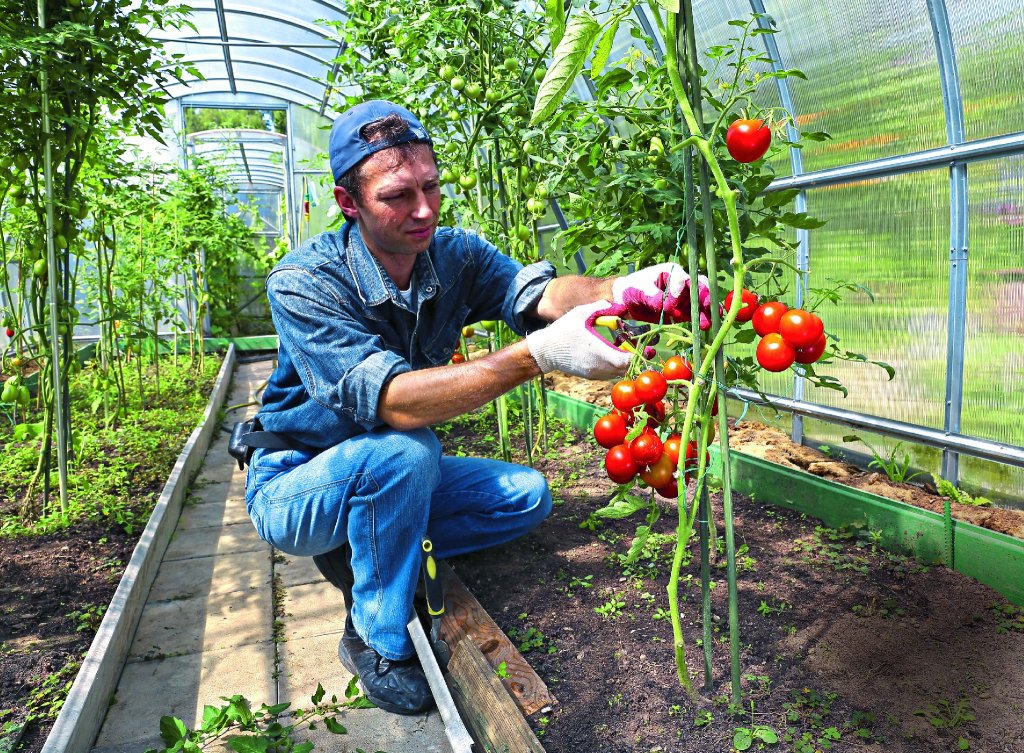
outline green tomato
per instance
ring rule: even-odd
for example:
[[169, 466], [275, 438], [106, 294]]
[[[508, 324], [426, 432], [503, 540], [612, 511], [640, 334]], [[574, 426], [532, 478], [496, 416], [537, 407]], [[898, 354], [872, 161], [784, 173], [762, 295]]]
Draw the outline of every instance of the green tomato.
[[660, 179], [655, 180], [652, 187], [656, 190], [666, 190], [669, 185], [667, 180], [663, 178], [658, 178]]
[[545, 205], [543, 201], [534, 197], [530, 197], [527, 201], [526, 205], [528, 210], [533, 214], [538, 215], [543, 214], [545, 210]]
[[527, 182], [529, 179], [529, 169], [527, 165], [522, 165], [519, 169], [519, 178], [521, 182]]
[[662, 140], [657, 135], [651, 138], [648, 150], [648, 159], [653, 162], [654, 162], [664, 155], [664, 146]]
[[14, 403], [17, 399], [18, 388], [9, 380], [3, 384], [5, 385], [0, 393], [0, 402], [7, 403]]
[[452, 170], [448, 168], [443, 168], [440, 174], [440, 178], [443, 183], [452, 183], [457, 181], [458, 177]]
[[450, 81], [452, 79], [456, 76], [456, 69], [450, 64], [446, 64], [441, 67], [439, 74], [441, 79]]
[[460, 91], [464, 89], [466, 85], [465, 80], [459, 76], [455, 76], [450, 79], [450, 85], [452, 89], [456, 91]]
[[491, 104], [497, 103], [501, 97], [500, 93], [495, 89], [488, 87], [485, 92], [484, 96], [486, 101]]
[[465, 86], [465, 92], [466, 96], [475, 101], [479, 100], [483, 93], [483, 88], [479, 83], [471, 82]]
[[475, 327], [472, 325], [468, 325], [462, 328], [462, 334], [463, 338], [468, 339], [473, 338], [476, 333]]
[[33, 275], [38, 278], [44, 277], [47, 272], [47, 262], [45, 258], [40, 258], [33, 263]]
[[19, 385], [16, 390], [16, 398], [17, 402], [24, 406], [28, 405], [31, 399], [31, 394], [28, 387], [23, 385]]
[[539, 67], [533, 73], [534, 80], [538, 83], [542, 82], [546, 74], [546, 69]]
[[449, 121], [454, 122], [458, 122], [462, 120], [462, 116], [458, 111], [454, 110], [449, 110], [447, 113], [447, 117]]
[[497, 328], [497, 322], [493, 320], [482, 320], [479, 325], [486, 331], [491, 332], [495, 332]]
[[519, 224], [516, 230], [516, 234], [520, 241], [524, 242], [528, 242], [532, 237], [532, 232], [530, 228], [523, 224]]
[[544, 199], [548, 198], [549, 194], [549, 190], [545, 184], [542, 182], [537, 185], [534, 195], [539, 199]]
[[466, 190], [472, 190], [477, 184], [477, 176], [471, 172], [458, 177], [458, 182], [461, 187]]
[[532, 155], [535, 151], [535, 147], [531, 141], [526, 141], [523, 145], [523, 152], [528, 155]]

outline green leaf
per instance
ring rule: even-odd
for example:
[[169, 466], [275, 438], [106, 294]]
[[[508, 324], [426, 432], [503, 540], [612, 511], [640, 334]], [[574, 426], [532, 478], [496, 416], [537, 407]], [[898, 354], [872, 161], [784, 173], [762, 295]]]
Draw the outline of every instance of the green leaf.
[[773, 728], [761, 725], [759, 725], [754, 728], [753, 736], [768, 744], [775, 744], [779, 742], [779, 739], [777, 734]]
[[591, 14], [585, 11], [581, 11], [572, 17], [560, 42], [554, 53], [552, 64], [540, 86], [529, 125], [535, 125], [549, 118], [559, 106], [575, 80], [582, 70], [586, 59], [602, 27]]
[[738, 343], [753, 343], [757, 336], [757, 333], [751, 328], [735, 330], [734, 341]]
[[305, 741], [294, 746], [291, 753], [311, 753], [315, 746], [315, 744], [311, 741]]
[[270, 738], [259, 736], [236, 736], [229, 738], [228, 744], [229, 748], [237, 753], [266, 753], [271, 743]]
[[827, 223], [823, 220], [819, 220], [811, 217], [805, 213], [785, 213], [779, 216], [778, 221], [788, 226], [800, 229], [814, 229], [822, 227]]
[[347, 729], [333, 717], [324, 717], [324, 724], [331, 733], [336, 734], [347, 734]]
[[605, 518], [616, 519], [624, 518], [647, 506], [647, 501], [641, 498], [631, 495], [626, 494], [619, 497], [613, 498], [611, 502], [604, 507], [595, 511], [594, 515]]
[[557, 48], [564, 34], [566, 21], [565, 16], [565, 8], [563, 0], [547, 0], [545, 10], [549, 38], [552, 48]]
[[747, 750], [752, 746], [754, 738], [751, 732], [748, 728], [737, 728], [735, 731], [733, 741], [733, 747], [738, 751], [743, 751]]
[[599, 76], [603, 70], [608, 60], [619, 25], [620, 18], [616, 17], [606, 28], [599, 40], [592, 59], [591, 66], [591, 73], [592, 77]]
[[780, 207], [790, 203], [800, 193], [800, 189], [790, 189], [771, 192], [765, 194], [762, 199], [764, 207]]
[[167, 747], [171, 747], [185, 738], [188, 734], [188, 730], [183, 721], [175, 717], [169, 716], [163, 716], [160, 720], [159, 727], [161, 737]]
[[326, 693], [326, 692], [322, 686], [322, 684], [318, 683], [315, 693], [312, 695], [311, 700], [314, 705], [319, 705]]
[[658, 4], [666, 10], [673, 13], [679, 13], [680, 9], [679, 0], [658, 0]]
[[639, 557], [650, 535], [650, 527], [646, 525], [639, 525], [636, 530], [636, 534], [628, 551], [625, 558], [625, 564], [633, 564]]
[[286, 710], [291, 706], [290, 702], [285, 702], [266, 707], [266, 712], [271, 715], [276, 716], [280, 714]]

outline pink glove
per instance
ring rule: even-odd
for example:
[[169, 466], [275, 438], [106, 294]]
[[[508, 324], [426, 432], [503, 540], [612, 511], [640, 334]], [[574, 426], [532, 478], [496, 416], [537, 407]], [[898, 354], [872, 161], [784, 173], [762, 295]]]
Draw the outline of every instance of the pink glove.
[[[642, 269], [624, 277], [617, 278], [613, 283], [613, 301], [626, 307], [632, 320], [656, 323], [662, 321], [672, 323], [690, 321], [690, 278], [681, 266], [671, 261]], [[710, 302], [711, 298], [707, 278], [699, 277], [700, 329], [705, 330], [711, 326]]]

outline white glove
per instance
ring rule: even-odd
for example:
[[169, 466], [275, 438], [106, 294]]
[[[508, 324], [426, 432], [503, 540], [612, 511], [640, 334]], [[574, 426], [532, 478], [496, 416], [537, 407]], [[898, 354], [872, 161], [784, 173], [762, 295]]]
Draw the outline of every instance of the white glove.
[[555, 371], [590, 379], [608, 379], [624, 375], [631, 360], [631, 354], [620, 349], [598, 335], [594, 329], [594, 321], [604, 314], [615, 315], [618, 310], [607, 301], [603, 301], [578, 306], [544, 328], [527, 335], [526, 340], [531, 354], [543, 373]]

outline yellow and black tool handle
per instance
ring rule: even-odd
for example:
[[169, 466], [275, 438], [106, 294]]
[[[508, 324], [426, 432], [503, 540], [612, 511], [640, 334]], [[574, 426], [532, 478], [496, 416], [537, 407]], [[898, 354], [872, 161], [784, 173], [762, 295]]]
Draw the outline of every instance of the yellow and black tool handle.
[[432, 542], [428, 539], [424, 539], [422, 543], [423, 555], [423, 574], [428, 611], [431, 618], [438, 618], [445, 613], [443, 588], [439, 577], [438, 564], [433, 554]]

